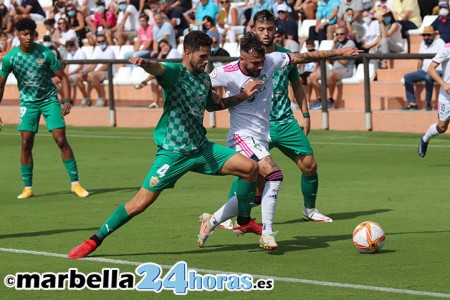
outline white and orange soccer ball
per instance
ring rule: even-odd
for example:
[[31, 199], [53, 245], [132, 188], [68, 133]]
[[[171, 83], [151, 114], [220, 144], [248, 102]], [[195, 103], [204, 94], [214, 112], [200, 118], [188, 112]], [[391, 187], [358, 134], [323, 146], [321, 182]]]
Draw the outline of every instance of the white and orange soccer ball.
[[365, 253], [374, 253], [379, 251], [383, 247], [385, 239], [385, 233], [381, 226], [378, 223], [370, 221], [366, 221], [359, 224], [358, 225], [353, 232], [353, 242], [355, 246], [360, 252]]

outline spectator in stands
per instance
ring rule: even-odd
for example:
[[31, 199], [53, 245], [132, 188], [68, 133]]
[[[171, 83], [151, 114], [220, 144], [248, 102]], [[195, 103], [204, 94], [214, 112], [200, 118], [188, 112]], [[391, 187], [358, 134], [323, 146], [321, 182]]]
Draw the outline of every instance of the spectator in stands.
[[346, 28], [347, 36], [348, 39], [352, 40], [356, 43], [356, 29], [353, 28], [360, 25], [356, 21], [355, 23], [354, 14], [354, 10], [351, 8], [347, 8], [347, 9], [344, 14], [341, 18], [338, 18], [338, 26]]
[[182, 56], [179, 51], [175, 48], [173, 48], [167, 40], [163, 39], [158, 43], [158, 47], [159, 51], [158, 54], [157, 59], [175, 59], [182, 58]]
[[150, 9], [145, 9], [144, 11], [149, 17], [149, 21], [151, 26], [154, 26], [155, 22], [154, 21], [154, 14], [161, 12], [160, 5], [158, 1], [159, 0], [149, 0], [148, 3], [148, 7], [149, 5]]
[[271, 10], [276, 17], [278, 18], [278, 6], [282, 4], [285, 4], [287, 7], [287, 11], [286, 9], [289, 18], [293, 20], [297, 20], [298, 19], [298, 15], [295, 11], [289, 4], [286, 0], [274, 0], [272, 5]]
[[252, 30], [253, 26], [253, 18], [256, 13], [262, 10], [264, 10], [266, 9], [270, 11], [272, 10], [272, 1], [262, 0], [254, 0], [254, 1], [251, 12], [251, 18], [247, 23], [246, 27], [246, 31], [248, 31]]
[[95, 13], [96, 5], [95, 0], [74, 0], [72, 1], [76, 8], [77, 6], [78, 8], [78, 10], [83, 13], [84, 17], [87, 17]]
[[0, 6], [0, 22], [2, 34], [3, 33], [12, 35], [14, 32], [14, 22], [13, 11], [12, 13], [5, 4], [6, 3], [1, 3]]
[[[338, 80], [351, 77], [353, 74], [355, 61], [351, 59], [342, 59], [340, 60], [335, 60], [332, 65], [332, 69], [327, 75], [327, 81], [329, 92], [329, 97], [327, 101], [327, 108], [333, 108], [335, 101], [333, 96], [336, 86]], [[354, 42], [346, 38], [346, 29], [342, 27], [338, 27], [335, 31], [335, 48], [338, 49], [348, 47], [355, 47]], [[319, 70], [310, 75], [312, 84], [314, 89], [317, 96], [321, 95], [321, 85], [318, 81], [322, 78]], [[311, 107], [312, 110], [317, 110], [322, 108], [321, 99], [319, 98], [317, 102], [313, 105]]]
[[139, 25], [139, 13], [137, 9], [132, 5], [128, 5], [126, 0], [118, 0], [119, 5], [118, 10], [117, 24], [109, 30], [105, 34], [110, 45], [115, 44], [115, 40], [117, 40], [117, 45], [121, 46], [125, 44], [129, 40], [133, 40], [137, 36], [137, 32]]
[[92, 29], [92, 33], [87, 33], [88, 41], [90, 45], [96, 45], [96, 38], [98, 33], [104, 35], [105, 31], [116, 26], [117, 22], [117, 18], [113, 10], [107, 9], [104, 0], [99, 0], [97, 3], [97, 11], [93, 16]]
[[291, 39], [287, 39], [283, 30], [284, 29], [277, 28], [274, 37], [274, 43], [289, 50], [294, 53], [300, 51], [300, 47], [298, 43], [295, 41]]
[[45, 34], [50, 36], [52, 42], [56, 42], [58, 38], [58, 32], [56, 28], [55, 27], [55, 19], [47, 19], [44, 21], [44, 25], [47, 30]]
[[[60, 62], [61, 58], [60, 51], [54, 45], [51, 40], [51, 37], [47, 35], [44, 35], [42, 45], [50, 49]], [[64, 97], [64, 93], [63, 93], [61, 80], [59, 78], [56, 74], [53, 74], [52, 79], [52, 81], [57, 89], [58, 93], [61, 97]]]
[[224, 49], [220, 47], [220, 36], [218, 33], [210, 32], [206, 34], [208, 34], [209, 35], [213, 42], [211, 48], [211, 56], [214, 57], [230, 57], [230, 56], [229, 52]]
[[296, 21], [290, 18], [288, 14], [289, 6], [283, 3], [277, 6], [278, 16], [275, 23], [277, 28], [282, 29], [285, 33], [286, 38], [298, 42], [298, 26]]
[[[95, 89], [98, 95], [98, 98], [96, 102], [96, 107], [101, 107], [105, 105], [105, 92], [104, 87], [102, 83], [107, 77], [107, 64], [92, 64], [87, 67], [83, 70], [79, 72], [76, 78], [77, 85], [80, 90], [82, 94], [82, 99], [81, 106], [91, 106], [91, 96], [90, 96], [92, 89]], [[113, 50], [108, 46], [107, 41], [105, 36], [100, 34], [96, 38], [98, 46], [95, 48], [92, 59], [115, 59], [115, 55]], [[85, 88], [84, 82], [88, 82], [88, 89]], [[115, 72], [113, 70], [113, 75]]]
[[381, 42], [381, 31], [379, 21], [372, 15], [368, 11], [364, 11], [362, 16], [363, 22], [363, 26], [365, 30], [365, 34], [361, 42], [362, 48], [365, 52], [374, 53], [378, 51], [378, 48]]
[[177, 48], [175, 33], [171, 23], [164, 20], [162, 13], [157, 13], [153, 15], [155, 22], [153, 29], [153, 38], [154, 42], [153, 45], [153, 50], [150, 57], [156, 57], [158, 54], [158, 43], [164, 39], [168, 41], [173, 48]]
[[402, 37], [407, 39], [407, 31], [412, 29], [416, 29], [421, 25], [422, 19], [420, 15], [420, 11], [419, 6], [417, 0], [393, 0], [393, 12], [394, 18], [400, 23], [402, 30], [401, 28]]
[[[432, 59], [418, 60], [417, 71], [405, 74], [404, 79], [407, 101], [408, 105], [402, 110], [417, 110], [418, 106], [415, 98], [414, 89], [414, 84], [420, 81], [425, 81], [425, 87], [426, 93], [425, 98], [426, 106], [426, 110], [432, 110], [431, 100], [434, 86], [434, 80], [427, 72], [429, 66], [430, 66]], [[424, 28], [422, 35], [423, 39], [420, 46], [419, 53], [437, 53], [444, 48], [445, 42], [441, 39], [436, 37], [436, 32], [432, 26], [428, 26]], [[442, 68], [439, 66], [437, 70], [439, 74], [442, 74]]]
[[295, 11], [300, 14], [301, 21], [302, 20], [308, 19], [312, 20], [316, 19], [316, 13], [318, 0], [298, 0], [295, 2], [294, 9]]
[[10, 51], [12, 43], [12, 39], [7, 33], [3, 32], [1, 32], [0, 35], [0, 62], [6, 54]]
[[219, 31], [215, 24], [214, 19], [208, 16], [204, 16], [202, 24], [203, 24], [203, 30], [207, 35], [208, 33], [209, 32], [214, 32], [219, 34]]
[[435, 30], [439, 32], [440, 36], [440, 38], [444, 40], [446, 43], [450, 43], [450, 31], [449, 10], [449, 3], [446, 1], [439, 1], [439, 15], [437, 18], [431, 25], [434, 29]]
[[[68, 78], [72, 88], [71, 95], [71, 99], [76, 99], [77, 90], [76, 79], [77, 75], [88, 66], [84, 64], [70, 64], [70, 63], [65, 66], [65, 72]], [[85, 60], [87, 59], [86, 55], [82, 49], [78, 47], [74, 41], [67, 41], [65, 45], [67, 51], [67, 55], [66, 59], [67, 61], [74, 60]]]
[[[178, 6], [172, 7], [173, 4], [169, 6], [168, 2], [165, 2], [161, 3], [161, 10], [165, 15], [171, 24], [174, 29], [176, 37], [178, 38], [179, 37], [184, 36], [184, 31], [189, 28], [189, 25], [183, 15], [183, 13], [181, 9], [181, 6]], [[180, 1], [176, 1], [174, 4], [179, 2]]]
[[216, 17], [219, 13], [219, 9], [217, 5], [213, 2], [209, 0], [200, 0], [199, 4], [196, 9], [195, 12], [195, 20], [192, 19], [189, 15], [189, 11], [185, 12], [184, 14], [186, 21], [190, 24], [196, 25], [197, 26], [201, 25], [205, 16], [208, 16], [214, 19], [216, 19]]
[[83, 44], [83, 40], [86, 39], [87, 30], [86, 26], [86, 22], [83, 14], [81, 11], [77, 10], [73, 4], [69, 2], [66, 6], [66, 12], [67, 18], [69, 25], [69, 27], [75, 31], [77, 38], [78, 42], [78, 46], [81, 47]]
[[153, 26], [149, 25], [149, 17], [146, 13], [140, 15], [139, 22], [140, 24], [137, 35], [137, 40], [134, 45], [134, 52], [126, 53], [124, 55], [124, 59], [128, 59], [133, 56], [134, 57], [150, 58], [151, 53], [153, 48]]
[[340, 0], [320, 0], [316, 14], [316, 25], [310, 27], [309, 32], [309, 37], [320, 42], [323, 40], [332, 40], [334, 31], [336, 27], [337, 21], [337, 15], [339, 8]]
[[[309, 103], [311, 99], [312, 87], [312, 81], [310, 75], [317, 70], [318, 66], [318, 63], [312, 62], [308, 63], [299, 65], [300, 78], [303, 85], [305, 89], [305, 93], [307, 102]], [[311, 39], [307, 39], [305, 43], [307, 52], [312, 52], [316, 51], [315, 46], [315, 41]], [[321, 96], [317, 95], [318, 99]]]
[[66, 1], [64, 0], [58, 0], [60, 1], [55, 1], [54, 5], [54, 9], [53, 11], [54, 13], [52, 17], [54, 19], [57, 25], [59, 19], [62, 18], [66, 18]]
[[71, 40], [77, 42], [77, 37], [76, 32], [72, 29], [70, 27], [67, 20], [64, 18], [60, 18], [58, 21], [57, 39], [54, 42], [60, 52], [62, 57], [65, 58], [66, 56], [66, 52], [65, 45], [67, 41]]
[[15, 11], [15, 17], [14, 15], [15, 20], [18, 20], [22, 18], [26, 18], [34, 20], [36, 22], [43, 22], [45, 19], [46, 15], [40, 4], [38, 0], [22, 0], [19, 4], [17, 0], [10, 0], [11, 5], [14, 7]]
[[222, 11], [225, 11], [226, 14], [223, 26], [224, 30], [224, 34], [226, 41], [234, 43], [237, 39], [237, 35], [243, 35], [245, 28], [242, 21], [243, 17], [240, 10], [237, 6], [231, 4], [231, 0], [221, 0], [222, 7]]
[[[385, 8], [383, 12], [378, 12], [376, 15], [380, 25], [380, 30], [382, 39], [380, 44], [379, 51], [384, 54], [391, 53], [400, 53], [404, 51], [404, 42], [403, 38], [401, 34], [401, 26], [395, 19], [393, 13], [389, 9]], [[379, 68], [382, 69], [386, 69], [387, 65], [386, 60], [381, 60]]]
[[340, 0], [340, 5], [337, 16], [338, 17], [338, 21], [339, 23], [346, 20], [345, 19], [344, 14], [346, 13], [348, 9], [352, 9], [353, 13], [353, 17], [352, 15], [353, 20], [357, 21], [358, 23], [361, 19], [361, 16], [363, 8], [363, 1], [361, 0]]

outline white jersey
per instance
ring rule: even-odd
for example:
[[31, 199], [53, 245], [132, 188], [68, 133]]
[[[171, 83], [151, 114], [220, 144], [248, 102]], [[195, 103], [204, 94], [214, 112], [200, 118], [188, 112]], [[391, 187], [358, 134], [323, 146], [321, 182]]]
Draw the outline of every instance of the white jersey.
[[[450, 67], [449, 63], [450, 55], [450, 43], [448, 43], [444, 45], [443, 49], [439, 51], [433, 59], [433, 62], [440, 64], [442, 67], [442, 78], [444, 82], [449, 83], [450, 83]], [[439, 102], [444, 101], [450, 101], [450, 94], [448, 93], [441, 87], [440, 90], [438, 100]]]
[[251, 98], [233, 107], [229, 108], [230, 116], [230, 129], [227, 140], [233, 139], [234, 135], [253, 137], [261, 141], [270, 141], [269, 126], [269, 120], [273, 88], [273, 82], [272, 78], [275, 71], [284, 67], [290, 63], [290, 55], [286, 53], [276, 52], [265, 55], [266, 59], [263, 68], [259, 77], [254, 77], [247, 75], [239, 68], [239, 61], [233, 62], [225, 66], [221, 66], [214, 69], [210, 75], [213, 87], [224, 87], [228, 96], [234, 96], [240, 94], [243, 90], [246, 84], [255, 80], [260, 80], [265, 83], [258, 87], [258, 92]]

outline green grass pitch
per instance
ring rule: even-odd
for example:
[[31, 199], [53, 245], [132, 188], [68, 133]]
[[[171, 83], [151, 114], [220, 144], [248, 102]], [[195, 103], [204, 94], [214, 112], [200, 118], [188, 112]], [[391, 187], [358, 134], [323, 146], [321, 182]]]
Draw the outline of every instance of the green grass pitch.
[[[92, 193], [89, 198], [80, 199], [70, 192], [70, 184], [55, 143], [44, 126], [36, 137], [34, 152], [34, 198], [23, 200], [15, 199], [23, 188], [19, 169], [20, 136], [14, 126], [5, 126], [0, 133], [0, 299], [142, 299], [146, 297], [170, 299], [177, 298], [171, 290], [159, 293], [131, 291], [91, 291], [87, 289], [78, 291], [23, 291], [7, 288], [3, 282], [5, 276], [19, 272], [66, 272], [73, 267], [84, 273], [101, 272], [102, 268], [120, 268], [121, 272], [134, 272], [137, 263], [153, 262], [162, 266], [170, 266], [179, 261], [186, 261], [189, 268], [258, 275], [275, 278], [275, 288], [271, 291], [229, 292], [188, 292], [187, 299], [239, 299], [427, 299], [437, 296], [450, 297], [449, 220], [450, 203], [449, 199], [450, 137], [444, 136], [432, 140], [424, 160], [417, 156], [418, 135], [357, 132], [314, 131], [309, 135], [319, 166], [320, 182], [317, 205], [320, 210], [334, 219], [335, 223], [323, 224], [301, 221], [302, 197], [300, 193], [300, 173], [296, 166], [278, 151], [273, 152], [274, 159], [280, 165], [285, 177], [280, 192], [275, 223], [279, 248], [275, 253], [259, 250], [257, 235], [238, 237], [227, 231], [217, 230], [202, 249], [197, 248], [196, 241], [199, 225], [196, 217], [203, 212], [213, 212], [224, 203], [233, 178], [209, 176], [189, 173], [180, 180], [174, 189], [164, 191], [156, 203], [104, 241], [92, 257], [108, 259], [112, 261], [74, 261], [58, 256], [40, 255], [45, 252], [66, 255], [70, 249], [92, 235], [118, 205], [130, 199], [139, 188], [154, 158], [155, 150], [151, 129], [83, 128], [68, 128], [68, 137], [77, 159], [81, 184]], [[357, 224], [368, 219], [382, 224], [386, 234], [386, 241], [381, 253], [370, 255], [359, 254], [352, 244], [351, 235]], [[215, 142], [225, 144], [226, 130], [209, 130], [208, 137]], [[43, 253], [24, 253], [10, 252], [5, 249], [34, 251]], [[260, 220], [260, 208], [254, 208], [252, 215]]]

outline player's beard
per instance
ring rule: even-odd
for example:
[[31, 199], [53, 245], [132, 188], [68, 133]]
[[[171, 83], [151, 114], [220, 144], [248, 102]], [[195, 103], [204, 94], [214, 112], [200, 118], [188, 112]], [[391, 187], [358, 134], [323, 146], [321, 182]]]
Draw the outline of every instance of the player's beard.
[[198, 66], [194, 64], [194, 63], [190, 61], [192, 60], [189, 60], [189, 63], [193, 71], [198, 74], [199, 73], [203, 73], [205, 70], [206, 66], [204, 67], [201, 65]]

